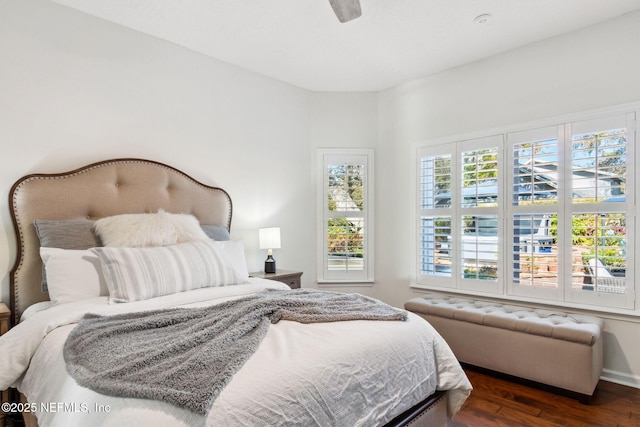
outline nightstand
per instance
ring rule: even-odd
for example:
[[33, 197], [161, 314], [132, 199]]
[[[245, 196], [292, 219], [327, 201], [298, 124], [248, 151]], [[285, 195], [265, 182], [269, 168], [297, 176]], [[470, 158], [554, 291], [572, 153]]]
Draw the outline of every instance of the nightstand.
[[[11, 313], [9, 309], [4, 303], [0, 302], [0, 335], [1, 335], [7, 332], [9, 328], [9, 320]], [[0, 402], [9, 402], [8, 390], [4, 390], [6, 391], [2, 391], [1, 396]], [[5, 427], [5, 418], [6, 414], [0, 409], [0, 427]]]
[[293, 289], [297, 289], [301, 287], [301, 280], [302, 272], [278, 269], [275, 273], [266, 273], [262, 271], [258, 272], [253, 272], [248, 275], [251, 277], [261, 278], [265, 279], [278, 281], [286, 284]]

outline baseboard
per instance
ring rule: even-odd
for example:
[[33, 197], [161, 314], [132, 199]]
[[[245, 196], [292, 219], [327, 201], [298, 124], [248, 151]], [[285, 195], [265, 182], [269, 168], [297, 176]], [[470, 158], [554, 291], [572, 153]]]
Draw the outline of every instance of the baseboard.
[[603, 380], [618, 384], [640, 389], [640, 376], [608, 369], [603, 369], [603, 372], [600, 378]]

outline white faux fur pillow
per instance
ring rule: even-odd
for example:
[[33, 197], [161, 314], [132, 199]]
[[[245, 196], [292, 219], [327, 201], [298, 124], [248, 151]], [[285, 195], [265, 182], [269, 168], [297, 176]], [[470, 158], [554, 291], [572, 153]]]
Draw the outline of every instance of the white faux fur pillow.
[[115, 247], [149, 247], [164, 246], [195, 241], [206, 241], [208, 237], [201, 228], [199, 222], [193, 215], [181, 214], [172, 214], [161, 210], [157, 213], [151, 214], [123, 214], [104, 218], [96, 221], [94, 227], [104, 246]]

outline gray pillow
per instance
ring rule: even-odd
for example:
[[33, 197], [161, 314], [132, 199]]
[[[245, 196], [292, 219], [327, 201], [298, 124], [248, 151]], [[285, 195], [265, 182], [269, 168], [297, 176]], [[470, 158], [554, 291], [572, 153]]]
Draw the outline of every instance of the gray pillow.
[[[73, 249], [82, 250], [102, 246], [100, 239], [93, 230], [94, 221], [90, 220], [35, 220], [35, 225], [37, 234], [40, 240], [40, 245], [46, 247], [52, 247], [64, 249]], [[209, 238], [219, 241], [230, 240], [230, 235], [227, 227], [216, 225], [200, 225]]]
[[[98, 236], [94, 233], [93, 228], [94, 221], [88, 220], [35, 220], [34, 223], [41, 247], [48, 247], [64, 249], [81, 250], [85, 250], [94, 247], [102, 246]], [[44, 263], [43, 268], [41, 288], [43, 292], [48, 292]]]
[[[101, 241], [93, 229], [94, 221], [90, 220], [34, 220], [35, 228], [40, 241], [40, 246], [64, 249], [83, 250], [103, 246]], [[200, 225], [209, 238], [219, 241], [230, 240], [230, 235], [228, 230], [225, 226], [211, 225]], [[45, 273], [43, 264], [43, 278], [41, 286], [43, 292], [48, 292]]]
[[226, 227], [222, 226], [214, 225], [201, 225], [201, 227], [210, 239], [218, 241], [223, 241], [230, 240], [230, 236], [229, 231]]
[[93, 228], [94, 221], [90, 220], [35, 220], [35, 228], [40, 241], [40, 246], [64, 249], [85, 250], [93, 247], [102, 246], [98, 236], [94, 233]]

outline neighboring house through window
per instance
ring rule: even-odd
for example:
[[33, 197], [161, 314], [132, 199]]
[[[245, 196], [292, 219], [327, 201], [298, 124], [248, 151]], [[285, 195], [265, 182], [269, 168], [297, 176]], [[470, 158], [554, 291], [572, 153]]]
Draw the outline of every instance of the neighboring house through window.
[[634, 280], [635, 215], [635, 146], [636, 110], [587, 115], [559, 124], [512, 130], [487, 137], [442, 141], [417, 147], [417, 266], [415, 286], [444, 289], [473, 294], [493, 295], [522, 300], [625, 312], [637, 311]]
[[372, 149], [318, 149], [318, 210], [320, 219], [318, 225], [318, 283], [332, 283], [373, 282], [373, 151]]

